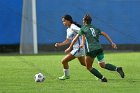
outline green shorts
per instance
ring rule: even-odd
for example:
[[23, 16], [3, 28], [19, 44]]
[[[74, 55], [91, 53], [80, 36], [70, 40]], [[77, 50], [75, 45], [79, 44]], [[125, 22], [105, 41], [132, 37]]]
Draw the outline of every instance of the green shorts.
[[89, 56], [93, 58], [97, 57], [97, 60], [100, 61], [104, 59], [104, 56], [103, 49], [99, 49], [97, 50], [96, 50], [89, 52], [86, 53], [86, 56]]

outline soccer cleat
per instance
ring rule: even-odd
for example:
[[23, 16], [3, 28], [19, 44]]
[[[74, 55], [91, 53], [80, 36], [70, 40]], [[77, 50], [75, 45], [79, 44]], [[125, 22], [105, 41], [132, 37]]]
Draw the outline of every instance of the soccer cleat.
[[60, 80], [70, 79], [70, 76], [64, 76], [64, 75], [58, 78]]
[[117, 67], [117, 71], [120, 75], [123, 79], [125, 76], [125, 75], [123, 71], [122, 67]]
[[101, 80], [101, 82], [107, 82], [107, 78], [103, 77]]

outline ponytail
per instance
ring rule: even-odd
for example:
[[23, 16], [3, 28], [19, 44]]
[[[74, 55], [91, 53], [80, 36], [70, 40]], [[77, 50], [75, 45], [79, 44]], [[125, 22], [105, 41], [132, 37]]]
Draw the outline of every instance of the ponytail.
[[76, 22], [73, 21], [72, 23], [81, 28], [81, 25]]

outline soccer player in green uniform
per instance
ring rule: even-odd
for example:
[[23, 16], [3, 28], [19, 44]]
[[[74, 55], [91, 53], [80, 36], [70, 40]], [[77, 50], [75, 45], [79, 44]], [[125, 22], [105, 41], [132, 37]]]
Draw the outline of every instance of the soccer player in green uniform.
[[107, 80], [98, 70], [93, 67], [92, 66], [93, 62], [95, 58], [96, 56], [99, 62], [99, 64], [101, 67], [111, 71], [117, 71], [123, 79], [125, 77], [124, 73], [122, 69], [122, 67], [117, 67], [111, 64], [106, 63], [106, 65], [104, 59], [104, 55], [102, 47], [100, 43], [99, 42], [99, 36], [102, 35], [109, 41], [113, 48], [117, 49], [117, 46], [116, 45], [106, 33], [101, 31], [101, 30], [97, 28], [92, 25], [91, 24], [92, 19], [89, 15], [85, 15], [83, 19], [83, 23], [84, 25], [80, 30], [79, 32], [73, 40], [71, 44], [68, 49], [65, 50], [65, 52], [67, 52], [71, 49], [73, 44], [76, 42], [78, 37], [82, 35], [82, 42], [80, 46], [82, 48], [84, 45], [85, 43], [86, 49], [86, 56], [85, 61], [87, 69], [98, 78], [101, 79], [102, 82], [107, 82]]

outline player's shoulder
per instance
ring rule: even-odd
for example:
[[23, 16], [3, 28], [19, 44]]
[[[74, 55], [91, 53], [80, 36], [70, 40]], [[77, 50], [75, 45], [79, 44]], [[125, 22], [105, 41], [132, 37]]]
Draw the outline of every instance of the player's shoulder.
[[100, 28], [99, 28], [95, 26], [92, 27], [97, 31], [101, 31]]
[[78, 33], [80, 29], [80, 27], [76, 26], [78, 25], [72, 24], [70, 28], [73, 32]]
[[86, 25], [83, 25], [81, 28], [81, 30], [85, 30], [86, 28], [90, 28]]
[[72, 23], [70, 28], [79, 28], [77, 25], [73, 24]]

